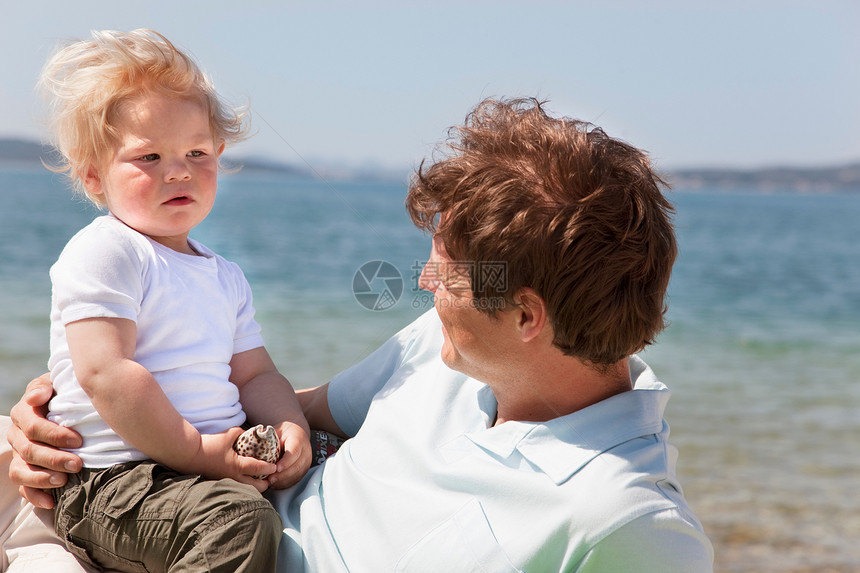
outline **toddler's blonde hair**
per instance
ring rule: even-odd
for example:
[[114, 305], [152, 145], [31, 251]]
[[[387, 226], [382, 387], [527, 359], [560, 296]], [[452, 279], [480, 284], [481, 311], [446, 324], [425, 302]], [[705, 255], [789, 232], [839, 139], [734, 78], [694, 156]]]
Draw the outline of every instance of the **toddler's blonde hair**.
[[208, 110], [214, 141], [231, 144], [247, 137], [247, 109], [227, 106], [218, 95], [211, 80], [190, 57], [179, 50], [162, 35], [151, 30], [139, 29], [130, 32], [92, 31], [92, 40], [75, 41], [62, 47], [50, 57], [42, 71], [38, 87], [49, 103], [48, 122], [52, 132], [52, 143], [59, 153], [58, 164], [49, 166], [52, 170], [67, 174], [75, 190], [82, 193], [98, 206], [104, 207], [103, 197], [90, 195], [84, 187], [83, 178], [91, 167], [99, 169], [111, 159], [120, 139], [116, 125], [116, 112], [120, 105], [143, 94], [157, 93], [179, 98], [199, 100]]

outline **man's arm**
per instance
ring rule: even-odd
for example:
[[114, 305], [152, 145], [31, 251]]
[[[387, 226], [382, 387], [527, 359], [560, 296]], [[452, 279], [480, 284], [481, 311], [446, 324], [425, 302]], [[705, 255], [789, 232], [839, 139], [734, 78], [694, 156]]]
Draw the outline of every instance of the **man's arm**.
[[608, 571], [633, 571], [644, 573], [713, 573], [713, 548], [707, 536], [689, 519], [677, 509], [667, 509], [639, 517], [619, 528], [601, 541], [581, 560], [575, 573], [598, 573]]
[[315, 412], [330, 420], [339, 429], [335, 433], [351, 437], [356, 435], [366, 419], [375, 396], [397, 376], [404, 364], [410, 363], [412, 368], [420, 368], [423, 362], [436, 359], [439, 355], [442, 342], [442, 329], [436, 311], [432, 309], [399, 331], [364, 359], [332, 377], [328, 384], [315, 391], [313, 396], [309, 397]]
[[54, 392], [48, 373], [30, 382], [22, 398], [11, 410], [12, 425], [7, 434], [7, 439], [13, 450], [9, 471], [10, 479], [17, 484], [22, 495], [37, 507], [49, 509], [54, 506], [53, 498], [42, 489], [63, 486], [67, 480], [67, 473], [75, 473], [82, 468], [80, 457], [57, 448], [77, 448], [83, 444], [80, 435], [72, 429], [60, 426], [46, 419], [47, 404]]
[[344, 438], [348, 437], [344, 431], [338, 426], [329, 408], [327, 396], [329, 385], [328, 383], [314, 388], [297, 390], [296, 393], [303, 412], [307, 420], [310, 427], [317, 430], [323, 430]]

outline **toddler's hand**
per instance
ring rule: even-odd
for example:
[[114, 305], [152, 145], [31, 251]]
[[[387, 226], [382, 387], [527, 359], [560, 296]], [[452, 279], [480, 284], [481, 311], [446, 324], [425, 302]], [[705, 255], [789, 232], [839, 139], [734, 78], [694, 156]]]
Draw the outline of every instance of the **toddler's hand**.
[[311, 464], [312, 458], [310, 440], [307, 430], [300, 425], [290, 422], [283, 422], [276, 427], [280, 438], [283, 455], [277, 463], [277, 472], [267, 478], [270, 485], [276, 489], [284, 489], [295, 484], [305, 475]]
[[[249, 456], [275, 464], [281, 458], [281, 452], [280, 441], [277, 432], [273, 426], [258, 424], [242, 433], [237, 439], [232, 448], [241, 456]], [[260, 479], [268, 476], [260, 475], [252, 477]]]
[[246, 484], [251, 485], [261, 492], [265, 491], [269, 486], [265, 478], [260, 479], [252, 476], [260, 475], [267, 476], [275, 472], [275, 464], [263, 461], [252, 457], [242, 456], [234, 451], [233, 446], [238, 436], [242, 434], [242, 429], [238, 427], [233, 427], [222, 433], [201, 435], [202, 445], [201, 449], [205, 466], [205, 471], [198, 472], [206, 477], [215, 478], [227, 477]]

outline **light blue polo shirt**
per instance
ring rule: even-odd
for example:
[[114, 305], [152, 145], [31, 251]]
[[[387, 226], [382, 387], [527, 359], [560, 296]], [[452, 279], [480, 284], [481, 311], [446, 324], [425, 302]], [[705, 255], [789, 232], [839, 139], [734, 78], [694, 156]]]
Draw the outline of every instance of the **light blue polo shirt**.
[[491, 428], [497, 405], [488, 386], [446, 367], [440, 357], [442, 338], [438, 317], [433, 309], [392, 338], [362, 362], [332, 379], [329, 389], [329, 406], [340, 428], [356, 436], [295, 487], [271, 496], [286, 525], [279, 560], [280, 571], [358, 572], [563, 571], [711, 572], [713, 548], [685, 501], [675, 475], [676, 450], [667, 443], [668, 429], [662, 415], [670, 392], [636, 356], [629, 359], [635, 389], [566, 416], [543, 423], [509, 422]]

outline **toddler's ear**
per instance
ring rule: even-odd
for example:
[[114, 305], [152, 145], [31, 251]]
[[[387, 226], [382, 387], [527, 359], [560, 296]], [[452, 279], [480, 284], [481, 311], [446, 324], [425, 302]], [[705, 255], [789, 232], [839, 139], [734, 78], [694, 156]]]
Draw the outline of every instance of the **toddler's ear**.
[[79, 176], [82, 181], [87, 192], [92, 195], [99, 195], [103, 193], [101, 183], [101, 179], [96, 168], [92, 165], [88, 165], [87, 167], [79, 172]]

